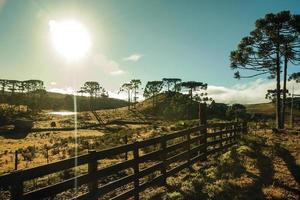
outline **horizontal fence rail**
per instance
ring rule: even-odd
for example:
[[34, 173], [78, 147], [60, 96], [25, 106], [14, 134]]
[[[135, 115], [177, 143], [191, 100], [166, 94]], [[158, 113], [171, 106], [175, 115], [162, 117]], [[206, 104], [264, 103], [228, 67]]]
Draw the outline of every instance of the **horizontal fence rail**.
[[[163, 135], [153, 138], [100, 151], [91, 151], [87, 154], [28, 169], [19, 170], [0, 176], [0, 190], [10, 190], [10, 199], [14, 200], [39, 199], [54, 197], [68, 191], [76, 195], [69, 199], [98, 199], [103, 197], [105, 199], [127, 199], [132, 197], [139, 200], [139, 194], [149, 188], [154, 186], [165, 185], [167, 178], [174, 175], [180, 171], [191, 166], [198, 161], [204, 161], [210, 155], [219, 152], [230, 147], [236, 143], [241, 134], [246, 132], [248, 125], [244, 122], [237, 122], [233, 123], [223, 123], [203, 125]], [[87, 166], [87, 172], [79, 174], [75, 174], [67, 179], [39, 188], [25, 191], [24, 183], [36, 179], [84, 165]], [[104, 166], [100, 163], [106, 159], [119, 158], [126, 154], [126, 158], [110, 166]], [[78, 192], [76, 188], [83, 186], [82, 192]]]

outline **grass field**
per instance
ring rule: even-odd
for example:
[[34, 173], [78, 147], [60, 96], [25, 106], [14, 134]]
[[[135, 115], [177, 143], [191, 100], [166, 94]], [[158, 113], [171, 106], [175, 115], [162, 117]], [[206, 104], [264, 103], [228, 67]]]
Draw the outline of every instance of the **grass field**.
[[232, 199], [236, 200], [243, 199], [291, 199], [295, 200], [299, 199], [300, 191], [300, 131], [290, 131], [280, 134], [273, 134], [271, 130], [264, 131], [260, 131], [252, 132], [242, 138], [238, 145], [235, 146], [228, 151], [216, 157], [212, 158], [206, 163], [195, 164], [192, 171], [188, 170], [182, 171], [178, 176], [168, 179], [168, 187], [163, 187], [144, 194], [149, 199], [155, 200], [158, 199], [174, 199], [178, 200], [191, 199]]
[[[275, 135], [268, 129], [253, 131], [242, 139], [238, 145], [228, 152], [205, 163], [196, 164], [192, 172], [185, 170], [176, 177], [167, 179], [169, 187], [156, 188], [143, 194], [143, 199], [196, 199], [200, 197], [207, 199], [252, 199], [253, 195], [258, 199], [296, 199], [299, 194], [299, 179], [298, 170], [300, 165], [299, 132], [296, 128], [280, 135]], [[127, 107], [115, 109], [99, 110], [97, 112], [101, 119], [106, 123], [116, 120], [125, 120], [134, 122], [141, 121], [148, 121], [152, 124], [112, 124], [90, 129], [77, 130], [77, 144], [74, 131], [53, 131], [35, 132], [16, 138], [5, 135], [0, 136], [0, 174], [14, 170], [15, 160], [15, 151], [19, 150], [18, 161], [18, 169], [22, 169], [41, 165], [74, 156], [76, 152], [80, 155], [86, 153], [90, 149], [104, 149], [119, 145], [124, 143], [124, 136], [127, 136], [130, 142], [153, 137], [165, 132], [170, 132], [186, 128], [198, 124], [197, 120], [172, 122], [156, 119], [149, 115], [143, 114], [143, 110], [151, 107], [151, 99], [137, 105], [136, 111], [129, 111]], [[74, 127], [74, 115], [54, 115], [47, 111], [42, 111], [35, 118], [34, 128], [51, 128], [51, 122], [55, 122], [57, 128]], [[246, 106], [249, 113], [260, 113], [272, 115], [274, 110], [273, 104], [255, 104]], [[97, 124], [98, 122], [91, 112], [79, 112], [78, 117], [78, 126]], [[104, 159], [100, 165], [105, 166], [113, 164], [124, 158]], [[82, 173], [87, 170], [86, 166], [79, 169]], [[47, 179], [40, 184], [47, 184]], [[58, 177], [52, 177], [53, 181]]]

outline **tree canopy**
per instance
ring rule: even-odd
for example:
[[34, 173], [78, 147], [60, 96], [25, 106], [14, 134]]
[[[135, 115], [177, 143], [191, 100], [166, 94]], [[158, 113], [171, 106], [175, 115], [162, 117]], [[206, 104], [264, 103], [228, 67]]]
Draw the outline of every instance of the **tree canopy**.
[[[249, 78], [261, 75], [267, 75], [271, 78], [276, 78], [276, 102], [276, 119], [278, 128], [284, 128], [284, 118], [282, 118], [281, 111], [280, 92], [281, 88], [280, 83], [281, 79], [282, 59], [284, 59], [284, 88], [283, 105], [285, 105], [286, 85], [286, 70], [288, 62], [299, 62], [299, 26], [300, 20], [299, 15], [291, 15], [289, 11], [283, 11], [274, 15], [273, 13], [267, 14], [264, 18], [256, 20], [255, 29], [251, 32], [249, 36], [243, 38], [239, 44], [236, 50], [232, 51], [230, 55], [231, 67], [234, 71], [234, 77], [239, 79], [242, 78]], [[239, 70], [243, 70], [255, 72], [249, 75], [241, 75]]]

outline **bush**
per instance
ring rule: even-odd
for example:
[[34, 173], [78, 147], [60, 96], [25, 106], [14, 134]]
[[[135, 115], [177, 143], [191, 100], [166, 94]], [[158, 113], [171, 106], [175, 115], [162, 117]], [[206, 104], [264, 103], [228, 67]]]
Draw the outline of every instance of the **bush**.
[[167, 193], [166, 196], [166, 200], [183, 200], [184, 198], [182, 194], [178, 192], [174, 191], [175, 192]]

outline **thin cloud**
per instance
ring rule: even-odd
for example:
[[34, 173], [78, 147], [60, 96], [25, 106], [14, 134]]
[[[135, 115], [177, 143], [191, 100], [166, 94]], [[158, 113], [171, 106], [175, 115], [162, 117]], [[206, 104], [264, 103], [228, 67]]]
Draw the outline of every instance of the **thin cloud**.
[[[119, 92], [118, 90], [114, 91], [109, 91], [108, 89], [108, 93], [109, 97], [119, 99], [126, 100], [127, 102], [128, 98], [128, 94], [125, 92]], [[137, 101], [141, 101], [145, 99], [142, 94], [137, 94], [137, 99], [138, 97]]]
[[101, 54], [95, 54], [93, 60], [93, 64], [97, 67], [98, 67], [103, 71], [111, 75], [120, 75], [125, 73], [125, 71], [121, 69], [120, 64], [115, 61], [107, 58], [105, 55]]
[[126, 57], [122, 59], [126, 61], [131, 61], [136, 62], [140, 60], [143, 56], [142, 54], [133, 54], [127, 57]]
[[[269, 102], [269, 100], [264, 98], [267, 92], [267, 90], [271, 89], [275, 89], [275, 81], [268, 81], [260, 79], [256, 80], [245, 84], [239, 84], [232, 86], [234, 87], [214, 86], [215, 85], [208, 86], [207, 92], [209, 97], [211, 97], [217, 102], [231, 104], [236, 103], [247, 104], [264, 103]], [[291, 92], [293, 84], [295, 89], [295, 93], [300, 93], [300, 84], [298, 84], [293, 81], [287, 83], [287, 89]]]
[[72, 87], [69, 87], [65, 88], [53, 88], [46, 90], [49, 92], [57, 93], [66, 94], [71, 94], [69, 95], [74, 94], [76, 93], [76, 89], [75, 91]]
[[116, 70], [118, 71], [113, 71], [109, 73], [112, 75], [120, 75], [126, 73], [122, 70]]

